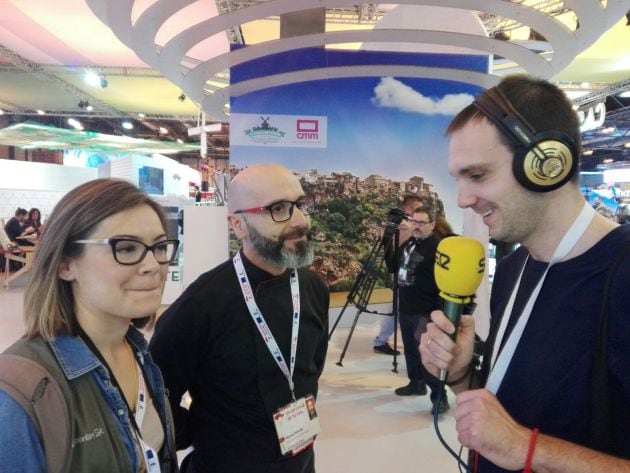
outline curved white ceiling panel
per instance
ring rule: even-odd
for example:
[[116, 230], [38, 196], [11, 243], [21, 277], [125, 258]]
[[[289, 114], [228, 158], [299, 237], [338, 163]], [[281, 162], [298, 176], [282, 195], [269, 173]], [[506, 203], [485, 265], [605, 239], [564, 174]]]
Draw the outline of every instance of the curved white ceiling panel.
[[[408, 43], [462, 47], [508, 59], [528, 73], [549, 79], [559, 72], [625, 14], [628, 9], [628, 0], [608, 0], [604, 6], [599, 0], [565, 0], [564, 4], [574, 12], [580, 27], [573, 31], [555, 17], [521, 3], [498, 0], [403, 0], [397, 4], [453, 8], [475, 12], [481, 9], [486, 13], [513, 20], [532, 29], [545, 38], [549, 46], [544, 56], [515, 42], [500, 40], [453, 31], [447, 31], [439, 25], [430, 28], [414, 29], [392, 28], [329, 32], [269, 41], [230, 52], [219, 47], [203, 58], [194, 58], [190, 51], [215, 35], [225, 34], [226, 30], [252, 21], [315, 8], [349, 7], [356, 3], [351, 0], [271, 0], [218, 15], [214, 9], [202, 17], [186, 16], [191, 25], [180, 25], [179, 33], [157, 45], [156, 37], [167, 22], [184, 9], [196, 4], [196, 0], [157, 0], [146, 8], [146, 0], [88, 0], [88, 4], [99, 18], [108, 25], [120, 40], [135, 51], [139, 57], [181, 88], [187, 96], [199, 103], [204, 111], [214, 118], [221, 119], [223, 107], [230, 95], [237, 96], [270, 87], [328, 78], [375, 76], [419, 77], [458, 81], [488, 87], [498, 82], [499, 76], [492, 73], [482, 74], [457, 69], [424, 67], [368, 65], [311, 69], [265, 76], [245, 81], [211, 93], [206, 85], [215, 75], [232, 66], [273, 54], [304, 48], [351, 42], [370, 42], [383, 44]], [[135, 4], [144, 8], [134, 24], [132, 20]]]

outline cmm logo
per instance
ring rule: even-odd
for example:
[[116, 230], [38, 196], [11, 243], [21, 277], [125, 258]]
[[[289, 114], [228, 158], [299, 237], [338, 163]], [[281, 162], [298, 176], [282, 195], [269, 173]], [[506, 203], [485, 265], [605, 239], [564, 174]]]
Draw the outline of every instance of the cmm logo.
[[296, 138], [299, 140], [319, 140], [319, 121], [312, 119], [297, 119], [296, 124]]

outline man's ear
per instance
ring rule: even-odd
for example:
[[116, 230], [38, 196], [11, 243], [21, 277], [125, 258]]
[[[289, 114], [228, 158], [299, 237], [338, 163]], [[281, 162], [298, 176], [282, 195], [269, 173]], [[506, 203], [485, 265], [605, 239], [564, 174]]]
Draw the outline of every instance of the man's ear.
[[74, 272], [72, 268], [71, 260], [67, 257], [63, 257], [59, 266], [57, 273], [59, 278], [66, 281], [73, 281], [75, 278]]
[[244, 220], [241, 216], [231, 214], [227, 216], [228, 220], [228, 223], [238, 240], [243, 240], [247, 234], [247, 229]]

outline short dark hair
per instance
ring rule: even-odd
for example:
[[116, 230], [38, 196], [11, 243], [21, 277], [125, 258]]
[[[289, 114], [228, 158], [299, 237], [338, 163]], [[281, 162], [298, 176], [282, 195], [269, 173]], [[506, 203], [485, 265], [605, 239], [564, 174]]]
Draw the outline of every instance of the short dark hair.
[[28, 213], [26, 209], [18, 207], [15, 212], [15, 217], [17, 217], [21, 215], [27, 215]]
[[[504, 77], [495, 88], [504, 96], [522, 116], [533, 129], [535, 133], [550, 131], [557, 131], [565, 134], [575, 143], [577, 155], [572, 158], [579, 161], [581, 140], [580, 126], [578, 117], [569, 98], [561, 89], [547, 81], [522, 74], [518, 74]], [[459, 130], [470, 122], [488, 118], [474, 104], [470, 104], [456, 115], [449, 125], [446, 131], [447, 136]], [[515, 151], [514, 142], [499, 129], [501, 140], [510, 150]], [[579, 171], [572, 176], [572, 181], [576, 182], [579, 178]], [[477, 100], [482, 99], [490, 92], [484, 91]]]
[[420, 206], [414, 210], [414, 213], [423, 213], [427, 214], [428, 217], [430, 222], [431, 222], [435, 221], [436, 217], [436, 213], [435, 212], [431, 207], [427, 206]]

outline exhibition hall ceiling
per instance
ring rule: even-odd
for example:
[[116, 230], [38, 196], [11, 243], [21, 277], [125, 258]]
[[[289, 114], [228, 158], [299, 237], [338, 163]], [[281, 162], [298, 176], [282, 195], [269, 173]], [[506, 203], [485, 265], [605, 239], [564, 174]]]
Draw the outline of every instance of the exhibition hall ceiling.
[[[383, 66], [373, 65], [298, 71], [230, 84], [228, 67], [282, 51], [316, 46], [355, 48], [377, 45], [379, 49], [431, 52], [465, 48], [472, 53], [494, 55], [490, 74], [472, 74], [445, 68], [409, 67], [396, 69], [396, 76], [439, 78], [491, 86], [507, 73], [523, 70], [557, 82], [567, 89], [593, 94], [582, 102], [584, 108], [613, 94], [614, 98], [609, 106], [617, 116], [615, 136], [620, 140], [628, 139], [628, 105], [618, 94], [630, 86], [630, 26], [626, 26], [630, 0], [515, 1], [499, 0], [409, 0], [398, 4], [358, 3], [339, 0], [54, 0], [0, 0], [0, 111], [0, 127], [18, 118], [31, 120], [38, 109], [59, 121], [46, 123], [64, 127], [67, 117], [76, 117], [108, 133], [133, 133], [119, 128], [119, 119], [133, 120], [135, 137], [188, 140], [186, 129], [198, 125], [199, 111], [203, 109], [209, 121], [229, 121], [229, 98], [272, 86], [323, 78], [383, 75]], [[304, 21], [303, 33], [281, 34], [281, 25]], [[319, 7], [326, 8], [319, 32], [308, 31], [308, 22], [317, 17]], [[592, 143], [599, 147], [610, 147], [610, 133], [602, 138], [594, 135]], [[97, 74], [92, 86], [83, 80], [87, 71]], [[223, 135], [221, 146], [228, 146]], [[236, 45], [247, 46], [230, 51]]]

